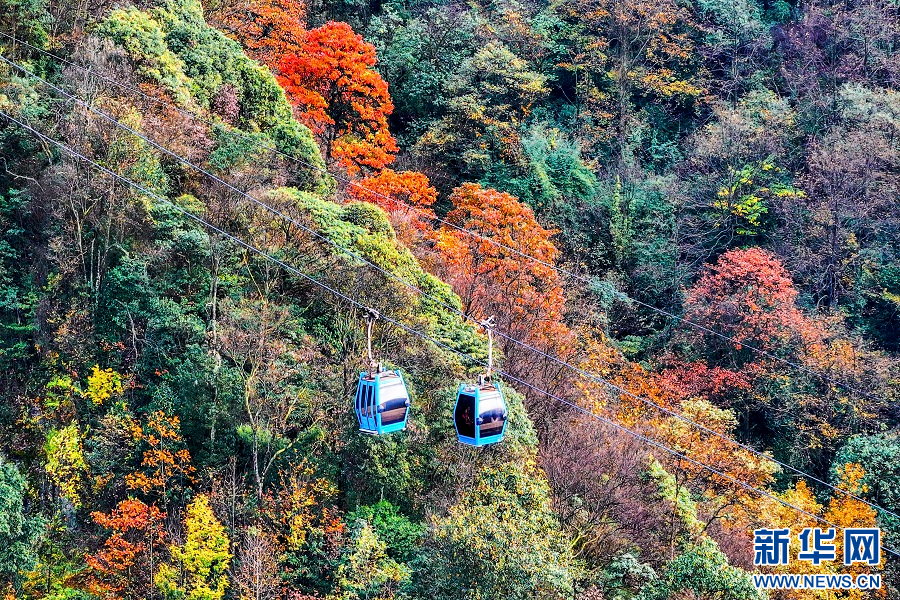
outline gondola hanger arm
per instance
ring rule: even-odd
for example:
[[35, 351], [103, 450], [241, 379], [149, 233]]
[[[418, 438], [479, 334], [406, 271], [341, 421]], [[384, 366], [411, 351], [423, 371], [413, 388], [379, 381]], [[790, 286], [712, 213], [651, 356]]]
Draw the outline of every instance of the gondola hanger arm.
[[480, 379], [484, 381], [490, 381], [492, 375], [493, 365], [493, 336], [492, 331], [495, 326], [496, 328], [496, 320], [494, 316], [490, 316], [479, 323], [484, 328], [487, 333], [489, 342], [488, 347], [488, 360], [486, 372]]
[[367, 312], [366, 320], [367, 324], [367, 351], [370, 369], [370, 373], [375, 373], [380, 372], [380, 365], [374, 358], [372, 347], [372, 338], [374, 322], [380, 318], [380, 314], [374, 309], [370, 308]]

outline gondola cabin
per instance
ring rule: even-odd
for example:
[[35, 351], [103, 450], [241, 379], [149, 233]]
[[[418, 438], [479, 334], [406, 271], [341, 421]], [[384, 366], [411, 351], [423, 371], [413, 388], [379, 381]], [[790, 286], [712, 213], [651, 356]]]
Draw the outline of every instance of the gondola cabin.
[[454, 413], [454, 421], [459, 441], [465, 444], [476, 446], [482, 446], [496, 443], [501, 441], [504, 434], [508, 412], [501, 390], [499, 382], [493, 383], [482, 383], [475, 384], [461, 384], [458, 393]]
[[409, 415], [410, 400], [403, 376], [399, 370], [380, 370], [373, 372], [361, 372], [355, 402], [355, 409], [362, 432], [378, 435], [386, 434], [401, 430], [406, 427]]

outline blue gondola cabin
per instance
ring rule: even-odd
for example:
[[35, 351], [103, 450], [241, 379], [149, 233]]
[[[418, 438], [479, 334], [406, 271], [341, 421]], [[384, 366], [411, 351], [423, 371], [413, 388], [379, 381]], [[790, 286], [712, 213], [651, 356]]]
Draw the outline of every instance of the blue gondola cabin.
[[362, 432], [378, 435], [386, 434], [401, 430], [406, 427], [409, 415], [410, 400], [403, 376], [399, 370], [383, 370], [376, 372], [362, 372], [360, 376], [355, 402], [355, 409]]
[[465, 444], [476, 446], [482, 446], [496, 443], [501, 441], [504, 434], [508, 413], [499, 382], [493, 383], [461, 384], [458, 393], [454, 413], [454, 421], [459, 441]]

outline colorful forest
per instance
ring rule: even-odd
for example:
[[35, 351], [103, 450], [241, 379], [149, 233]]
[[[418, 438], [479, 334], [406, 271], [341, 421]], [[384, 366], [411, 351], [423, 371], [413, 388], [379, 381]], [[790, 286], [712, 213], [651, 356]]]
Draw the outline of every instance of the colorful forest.
[[[12, 599], [328, 600], [734, 600], [900, 598], [900, 73], [900, 7], [895, 0], [178, 0], [0, 0], [0, 597]], [[753, 529], [827, 527], [882, 529], [881, 565], [807, 564], [754, 567]], [[404, 374], [412, 400], [407, 429], [384, 437], [361, 434], [352, 405], [358, 377], [368, 365], [366, 323], [370, 307], [383, 317], [373, 322], [372, 353]], [[495, 376], [504, 386], [509, 418], [504, 441], [481, 449], [459, 444], [452, 417], [457, 387], [485, 370], [491, 316]], [[869, 573], [882, 574], [881, 590], [763, 592], [752, 585], [752, 573]]]

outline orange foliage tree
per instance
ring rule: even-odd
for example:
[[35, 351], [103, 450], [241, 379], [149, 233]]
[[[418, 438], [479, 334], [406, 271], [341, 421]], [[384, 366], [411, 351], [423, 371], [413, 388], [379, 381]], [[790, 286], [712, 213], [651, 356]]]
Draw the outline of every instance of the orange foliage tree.
[[392, 162], [398, 148], [388, 129], [387, 119], [393, 110], [387, 84], [373, 68], [377, 61], [375, 47], [364, 41], [347, 23], [329, 22], [305, 33], [301, 47], [298, 51], [284, 55], [278, 63], [279, 81], [296, 109], [297, 117], [316, 134], [324, 147], [326, 161], [330, 164], [338, 164], [354, 174], [365, 168], [377, 170]]
[[[510, 194], [468, 183], [455, 189], [450, 197], [454, 208], [446, 217], [448, 223], [478, 233], [479, 238], [444, 224], [436, 234], [436, 246], [439, 275], [450, 284], [461, 298], [465, 313], [477, 319], [497, 316], [498, 330], [523, 341], [565, 357], [571, 350], [574, 336], [563, 321], [565, 302], [562, 284], [558, 274], [551, 266], [558, 258], [559, 252], [551, 239], [554, 231], [543, 228], [536, 220], [532, 210]], [[535, 368], [538, 364], [537, 356], [530, 351], [501, 339], [500, 344], [507, 359], [507, 367], [515, 371], [528, 364]], [[525, 258], [523, 254], [538, 258], [541, 262]], [[536, 375], [534, 368], [530, 368], [530, 374]]]
[[235, 2], [224, 2], [211, 16], [211, 21], [241, 44], [249, 56], [274, 69], [282, 55], [300, 52], [306, 31], [306, 9], [303, 0], [239, 0]]
[[143, 427], [135, 427], [133, 432], [134, 438], [145, 445], [141, 465], [143, 470], [125, 476], [126, 486], [133, 490], [137, 489], [147, 494], [159, 494], [164, 504], [167, 500], [167, 495], [173, 484], [182, 485], [192, 481], [195, 469], [191, 463], [190, 453], [184, 446], [184, 442], [180, 432], [180, 419], [176, 416], [170, 416], [162, 411], [155, 411], [149, 415]]
[[147, 598], [152, 590], [152, 579], [156, 566], [158, 549], [163, 547], [165, 535], [164, 526], [165, 514], [154, 506], [150, 506], [136, 499], [122, 500], [109, 514], [94, 511], [91, 515], [93, 522], [111, 532], [100, 550], [85, 557], [86, 563], [91, 570], [89, 586], [92, 592], [103, 597], [118, 598]]
[[648, 400], [668, 410], [677, 409], [680, 396], [671, 386], [665, 385], [639, 364], [627, 360], [617, 348], [600, 340], [592, 340], [586, 347], [578, 367], [594, 375], [596, 379], [578, 378], [575, 384], [579, 391], [581, 405], [592, 412], [600, 412], [619, 423], [631, 428], [658, 426], [664, 415], [644, 400]]
[[[765, 490], [773, 482], [777, 467], [775, 463], [748, 450], [738, 447], [732, 441], [738, 421], [731, 410], [717, 408], [705, 400], [688, 399], [681, 402], [677, 412], [688, 420], [703, 426], [704, 430], [676, 417], [667, 417], [653, 436], [697, 463], [660, 454], [660, 459], [673, 463], [673, 470], [697, 495], [704, 513], [710, 521], [720, 520], [727, 529], [747, 528], [758, 506], [758, 497], [737, 481]], [[708, 466], [727, 476], [721, 476], [696, 463]]]
[[376, 175], [364, 178], [360, 182], [351, 184], [348, 189], [350, 197], [355, 200], [368, 202], [379, 206], [390, 214], [392, 223], [400, 239], [408, 246], [417, 247], [423, 236], [431, 231], [430, 221], [435, 216], [430, 207], [437, 201], [437, 190], [429, 184], [429, 180], [424, 174], [412, 171], [396, 172], [390, 169], [384, 169]]

